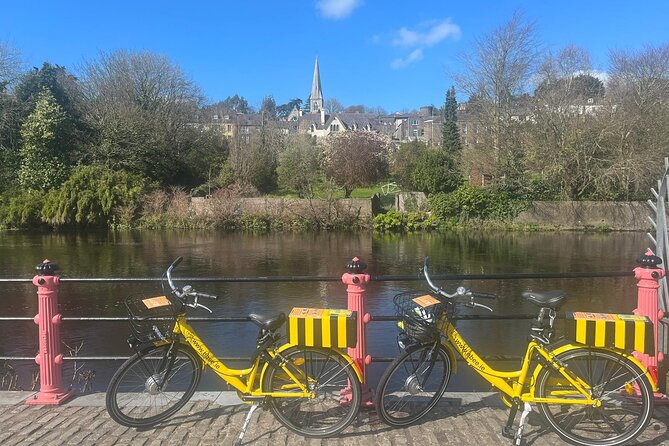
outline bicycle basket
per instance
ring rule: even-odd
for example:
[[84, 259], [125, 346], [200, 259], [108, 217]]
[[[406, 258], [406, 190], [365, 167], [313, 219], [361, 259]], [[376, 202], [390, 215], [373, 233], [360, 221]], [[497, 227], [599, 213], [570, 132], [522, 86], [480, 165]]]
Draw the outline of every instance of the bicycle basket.
[[419, 342], [428, 342], [436, 340], [440, 334], [441, 324], [447, 319], [441, 318], [450, 306], [448, 303], [442, 303], [435, 298], [428, 294], [412, 292], [397, 294], [393, 299], [396, 313], [399, 318], [398, 326], [401, 332], [405, 333], [409, 337]]
[[141, 342], [158, 342], [171, 340], [176, 321], [177, 311], [177, 306], [175, 305], [171, 296], [156, 296], [152, 297], [144, 296], [131, 296], [125, 299], [125, 305], [128, 311], [129, 319], [129, 324], [134, 335]]

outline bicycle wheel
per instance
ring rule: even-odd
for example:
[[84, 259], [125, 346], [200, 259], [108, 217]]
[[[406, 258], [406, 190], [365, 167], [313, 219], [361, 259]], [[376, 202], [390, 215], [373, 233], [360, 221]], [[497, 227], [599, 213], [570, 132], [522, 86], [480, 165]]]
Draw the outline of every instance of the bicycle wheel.
[[[301, 435], [309, 437], [325, 437], [333, 435], [346, 428], [357, 415], [361, 400], [361, 387], [357, 375], [350, 364], [336, 351], [327, 349], [308, 347], [291, 347], [281, 354], [287, 361], [285, 365], [309, 390], [315, 393], [315, 398], [291, 398], [279, 397], [269, 398], [269, 407], [277, 419], [288, 428]], [[263, 389], [267, 392], [302, 392], [283, 369], [269, 366], [263, 381]]]
[[170, 345], [147, 348], [127, 360], [117, 371], [112, 378], [106, 394], [106, 407], [109, 414], [117, 423], [130, 427], [147, 427], [162, 421], [177, 412], [192, 396], [199, 382], [202, 371], [202, 364], [200, 359], [190, 347], [178, 344], [170, 350]]
[[376, 397], [376, 409], [380, 418], [389, 425], [398, 427], [410, 425], [425, 416], [437, 403], [443, 395], [451, 375], [452, 367], [450, 358], [440, 343], [433, 343], [410, 347], [394, 360], [384, 373], [377, 388]]
[[[566, 441], [579, 445], [594, 445], [607, 446], [624, 444], [638, 436], [646, 426], [651, 418], [653, 407], [653, 393], [651, 385], [641, 369], [634, 363], [625, 357], [612, 351], [583, 347], [561, 353], [556, 357], [565, 365], [569, 372], [586, 382], [591, 387], [591, 396], [601, 401], [602, 405], [598, 407], [568, 404], [538, 404], [540, 411], [554, 430]], [[536, 394], [540, 397], [577, 399], [582, 396], [559, 372], [551, 368], [543, 368], [537, 380]]]

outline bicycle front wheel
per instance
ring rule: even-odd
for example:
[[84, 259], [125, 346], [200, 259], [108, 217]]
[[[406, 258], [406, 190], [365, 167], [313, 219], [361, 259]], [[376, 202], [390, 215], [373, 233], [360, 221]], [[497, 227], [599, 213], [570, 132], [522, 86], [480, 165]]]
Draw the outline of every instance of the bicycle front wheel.
[[[608, 446], [625, 444], [638, 436], [648, 424], [653, 410], [653, 390], [643, 371], [633, 362], [621, 354], [607, 350], [583, 347], [560, 353], [557, 357], [566, 367], [568, 373], [579, 378], [588, 384], [592, 398], [602, 401], [600, 407], [569, 404], [538, 404], [540, 411], [554, 430], [565, 440], [574, 444]], [[585, 398], [558, 371], [547, 367], [542, 370], [537, 380], [536, 392], [539, 397], [574, 399]]]
[[[350, 364], [337, 352], [333, 350], [309, 347], [292, 347], [280, 354], [286, 361], [285, 366], [309, 391], [314, 392], [314, 398], [302, 397], [273, 397], [269, 399], [269, 407], [279, 421], [294, 432], [304, 436], [321, 438], [331, 436], [345, 429], [357, 416], [361, 400], [361, 386], [357, 375]], [[303, 393], [284, 370], [270, 365], [263, 381], [264, 392], [288, 392]]]
[[168, 345], [157, 347], [152, 346], [134, 355], [121, 366], [112, 378], [106, 394], [106, 407], [109, 414], [117, 423], [130, 427], [148, 427], [166, 419], [183, 407], [192, 396], [199, 382], [203, 368], [201, 360], [191, 348], [184, 345], [177, 344], [172, 347]]
[[443, 395], [451, 375], [452, 367], [450, 357], [440, 343], [433, 343], [410, 347], [394, 360], [384, 373], [377, 387], [376, 400], [376, 410], [381, 419], [389, 425], [399, 427], [406, 426], [416, 422], [426, 415], [437, 403]]

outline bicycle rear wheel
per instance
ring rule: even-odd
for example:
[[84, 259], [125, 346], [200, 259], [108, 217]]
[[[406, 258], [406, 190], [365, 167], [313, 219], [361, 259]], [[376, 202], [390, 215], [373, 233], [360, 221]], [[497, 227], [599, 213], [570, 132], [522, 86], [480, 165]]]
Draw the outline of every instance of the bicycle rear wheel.
[[[554, 430], [565, 440], [574, 444], [608, 446], [625, 444], [638, 436], [649, 422], [653, 409], [653, 390], [643, 371], [633, 362], [624, 356], [612, 351], [583, 347], [561, 353], [556, 357], [565, 365], [569, 372], [586, 382], [591, 388], [591, 397], [601, 400], [602, 405], [598, 407], [568, 404], [538, 404], [540, 411]], [[537, 380], [536, 394], [541, 397], [576, 399], [584, 398], [559, 372], [551, 368], [543, 368]]]
[[148, 427], [166, 419], [181, 409], [192, 396], [199, 382], [202, 371], [202, 364], [200, 359], [190, 347], [176, 343], [170, 351], [170, 345], [147, 348], [130, 358], [119, 368], [110, 381], [106, 396], [106, 407], [109, 414], [117, 423], [130, 427]]
[[382, 420], [392, 426], [400, 427], [409, 425], [418, 421], [434, 407], [443, 395], [451, 375], [452, 367], [450, 357], [439, 342], [410, 347], [394, 360], [384, 373], [378, 385], [376, 395], [376, 410]]
[[[357, 416], [361, 399], [361, 388], [359, 380], [352, 366], [337, 351], [326, 349], [296, 346], [288, 349], [280, 354], [287, 360], [285, 367], [311, 391], [315, 393], [315, 398], [298, 397], [294, 398], [275, 397], [269, 399], [269, 407], [277, 419], [288, 428], [301, 435], [309, 437], [327, 437], [335, 434], [346, 428]], [[263, 381], [264, 392], [302, 392], [283, 369], [269, 366]]]

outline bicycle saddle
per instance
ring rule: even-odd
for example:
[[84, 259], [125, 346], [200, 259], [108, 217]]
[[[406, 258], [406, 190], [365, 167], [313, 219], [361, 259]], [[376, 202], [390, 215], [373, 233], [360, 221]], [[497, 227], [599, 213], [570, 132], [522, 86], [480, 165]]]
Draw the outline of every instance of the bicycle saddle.
[[548, 308], [555, 310], [559, 309], [559, 308], [566, 299], [566, 294], [561, 290], [552, 290], [543, 292], [527, 291], [522, 293], [523, 298], [532, 303], [538, 306]]
[[282, 313], [267, 315], [254, 313], [249, 315], [249, 317], [258, 327], [272, 331], [277, 329], [283, 325], [286, 319], [285, 313], [281, 312]]

